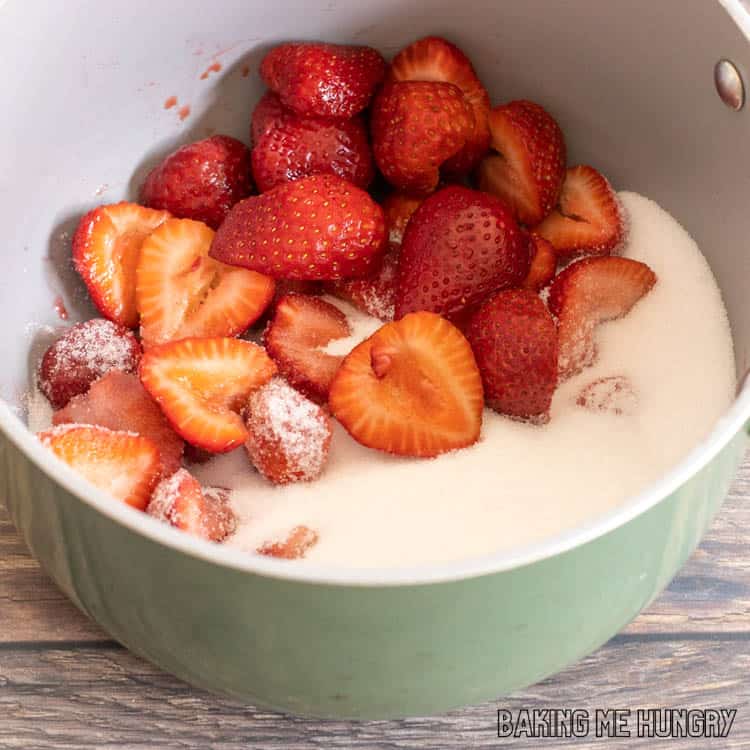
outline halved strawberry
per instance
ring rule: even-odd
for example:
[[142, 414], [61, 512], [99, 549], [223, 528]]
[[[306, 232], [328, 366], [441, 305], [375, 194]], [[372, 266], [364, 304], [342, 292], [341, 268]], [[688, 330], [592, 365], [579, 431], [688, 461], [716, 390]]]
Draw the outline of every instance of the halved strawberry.
[[494, 152], [485, 158], [480, 165], [479, 178], [480, 189], [493, 194], [505, 201], [512, 209], [518, 220], [527, 225], [535, 225], [548, 215], [557, 202], [565, 174], [566, 158], [566, 148], [562, 132], [556, 121], [539, 105], [531, 101], [519, 100], [494, 108], [489, 115], [489, 126], [492, 137], [491, 145]]
[[559, 370], [561, 379], [572, 376], [594, 362], [596, 357], [595, 328], [599, 323], [623, 317], [656, 283], [657, 277], [647, 265], [638, 261], [616, 256], [584, 258], [570, 265], [555, 278], [551, 286], [548, 301], [549, 309], [558, 319], [559, 341]]
[[248, 270], [227, 265], [207, 256], [215, 234], [206, 224], [188, 219], [169, 219], [153, 232], [143, 244], [136, 272], [137, 303], [141, 318], [141, 337], [145, 346], [191, 337], [230, 336], [238, 335], [259, 318], [273, 298], [274, 282], [270, 277]]
[[388, 195], [382, 202], [388, 240], [393, 245], [400, 245], [407, 225], [410, 219], [423, 200], [403, 193], [395, 192]]
[[236, 529], [236, 517], [228, 501], [229, 496], [227, 491], [220, 488], [203, 488], [198, 481], [185, 469], [180, 469], [159, 483], [155, 488], [147, 508], [148, 514], [181, 530], [204, 539], [215, 542], [221, 542]]
[[567, 170], [557, 206], [541, 223], [534, 227], [534, 231], [552, 243], [559, 258], [566, 259], [580, 254], [597, 255], [615, 254], [626, 239], [626, 224], [623, 209], [612, 187], [603, 175], [590, 166], [576, 166]]
[[483, 394], [481, 378], [471, 347], [459, 330], [439, 315], [427, 312], [417, 312], [385, 325], [354, 349], [344, 360], [330, 385], [329, 404], [332, 412], [354, 439], [366, 446], [397, 455], [428, 457], [471, 445], [478, 439], [482, 423]]
[[636, 413], [638, 404], [638, 397], [631, 380], [624, 376], [611, 376], [604, 378], [600, 378], [589, 383], [581, 389], [576, 399], [576, 404], [590, 411], [614, 414], [618, 416], [630, 416]]
[[53, 425], [74, 423], [97, 425], [117, 431], [129, 431], [151, 439], [159, 448], [164, 476], [168, 476], [180, 468], [184, 442], [174, 431], [159, 407], [145, 389], [136, 375], [117, 371], [112, 371], [93, 383], [87, 392], [71, 399], [65, 408], [55, 412], [52, 418]]
[[227, 452], [242, 445], [247, 438], [247, 432], [238, 412], [244, 407], [251, 392], [268, 381], [276, 371], [276, 366], [260, 346], [239, 339], [215, 337], [211, 338], [189, 338], [152, 347], [143, 356], [140, 367], [140, 377], [146, 389], [157, 402], [175, 429], [185, 440], [198, 447], [216, 453]]
[[315, 401], [321, 403], [326, 401], [331, 381], [341, 362], [343, 357], [328, 354], [322, 350], [331, 340], [348, 337], [352, 332], [345, 316], [339, 309], [322, 299], [299, 294], [288, 294], [278, 301], [275, 313], [264, 333], [264, 342], [269, 354], [277, 364], [280, 372], [293, 386]]
[[58, 426], [38, 434], [39, 439], [74, 470], [90, 482], [116, 499], [143, 511], [148, 503], [151, 492], [161, 474], [161, 462], [158, 448], [150, 439], [127, 432], [113, 431], [104, 427], [72, 424]]
[[257, 549], [257, 553], [261, 555], [274, 557], [282, 559], [298, 559], [303, 558], [309, 549], [313, 547], [319, 540], [319, 536], [317, 532], [304, 525], [293, 527], [284, 541], [267, 542]]
[[447, 172], [462, 174], [470, 172], [489, 148], [490, 136], [487, 119], [490, 109], [489, 95], [479, 79], [468, 57], [455, 45], [443, 38], [430, 36], [414, 42], [397, 54], [391, 65], [388, 79], [398, 81], [434, 81], [450, 83], [459, 88], [472, 110], [474, 118], [473, 130], [461, 150], [445, 162], [443, 167]]
[[73, 259], [75, 267], [85, 283], [93, 301], [103, 316], [130, 329], [138, 325], [135, 286], [135, 273], [141, 247], [145, 239], [161, 224], [171, 216], [168, 212], [145, 208], [133, 203], [122, 202], [115, 204], [101, 206], [82, 216], [73, 238]]
[[522, 284], [523, 288], [538, 291], [548, 285], [555, 275], [557, 264], [557, 257], [554, 248], [551, 243], [535, 233], [530, 233], [531, 264], [528, 275]]

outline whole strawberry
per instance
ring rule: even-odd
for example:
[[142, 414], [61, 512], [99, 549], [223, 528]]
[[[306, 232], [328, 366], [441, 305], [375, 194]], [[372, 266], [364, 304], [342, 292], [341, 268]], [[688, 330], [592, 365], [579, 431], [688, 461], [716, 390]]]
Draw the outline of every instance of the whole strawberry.
[[255, 145], [261, 137], [284, 121], [292, 112], [283, 106], [277, 94], [272, 91], [266, 91], [254, 108], [251, 116], [250, 137], [251, 145]]
[[428, 197], [413, 214], [407, 225], [401, 248], [396, 289], [395, 314], [397, 319], [410, 312], [424, 310], [435, 312], [444, 316], [453, 316], [465, 308], [481, 302], [493, 292], [520, 285], [528, 273], [530, 262], [529, 238], [520, 229], [505, 204], [492, 196], [460, 186], [449, 186]]
[[184, 146], [171, 154], [150, 172], [141, 189], [141, 202], [151, 208], [166, 210], [177, 217], [202, 221], [215, 229], [219, 226], [233, 205], [251, 194], [252, 188], [250, 151], [242, 142], [228, 136], [217, 135]]
[[277, 93], [284, 105], [300, 114], [324, 117], [349, 118], [362, 111], [367, 105], [376, 87], [385, 74], [386, 64], [379, 52], [371, 47], [302, 42], [282, 44], [271, 50], [261, 62], [260, 74], [270, 89]]
[[307, 280], [324, 280], [364, 276], [376, 268], [385, 246], [385, 229], [382, 209], [367, 193], [339, 177], [320, 174], [285, 183], [259, 196], [249, 198], [234, 207], [215, 235], [209, 256], [228, 264], [242, 266], [277, 278]]
[[482, 377], [486, 404], [496, 411], [513, 417], [546, 421], [557, 382], [558, 354], [558, 341], [555, 321], [538, 295], [528, 290], [517, 289], [499, 292], [479, 307], [470, 320], [464, 332], [472, 348]]

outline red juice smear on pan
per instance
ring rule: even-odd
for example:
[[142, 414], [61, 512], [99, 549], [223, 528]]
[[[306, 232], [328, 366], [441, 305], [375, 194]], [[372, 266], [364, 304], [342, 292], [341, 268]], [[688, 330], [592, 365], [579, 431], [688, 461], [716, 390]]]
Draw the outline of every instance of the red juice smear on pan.
[[53, 303], [53, 307], [58, 316], [62, 320], [68, 320], [69, 315], [63, 300], [59, 294], [55, 299]]
[[248, 65], [243, 65], [241, 72], [241, 76], [246, 79], [249, 75], [250, 71], [250, 66]]
[[190, 115], [191, 110], [190, 105], [185, 105], [180, 108], [178, 112], [180, 120], [183, 121]]
[[164, 109], [168, 109], [172, 108], [176, 106], [178, 102], [177, 96], [170, 96], [165, 100], [164, 105]]
[[207, 79], [212, 72], [219, 73], [222, 69], [222, 65], [217, 61], [215, 61], [201, 74], [200, 79], [203, 80]]

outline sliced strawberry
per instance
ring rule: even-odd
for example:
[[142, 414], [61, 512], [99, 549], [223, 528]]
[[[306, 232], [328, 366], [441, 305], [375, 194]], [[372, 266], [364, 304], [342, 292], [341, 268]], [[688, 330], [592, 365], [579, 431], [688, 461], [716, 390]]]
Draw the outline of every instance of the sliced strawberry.
[[473, 349], [482, 378], [486, 404], [501, 414], [542, 422], [547, 421], [552, 398], [557, 384], [558, 342], [556, 323], [544, 303], [535, 292], [519, 289], [499, 292], [482, 305], [472, 317], [465, 330], [466, 336]]
[[473, 130], [462, 149], [443, 164], [444, 169], [452, 173], [465, 174], [472, 170], [489, 149], [490, 135], [487, 121], [490, 109], [489, 95], [479, 79], [468, 57], [456, 46], [443, 38], [431, 36], [416, 41], [400, 52], [392, 62], [389, 78], [396, 81], [434, 81], [450, 83], [459, 88], [472, 110], [474, 118]]
[[317, 532], [306, 526], [301, 525], [293, 528], [289, 533], [285, 540], [281, 541], [264, 543], [257, 551], [258, 554], [283, 559], [298, 559], [303, 558], [306, 554], [319, 540], [319, 536]]
[[81, 218], [73, 238], [73, 259], [75, 267], [85, 283], [93, 301], [103, 316], [127, 328], [134, 328], [138, 323], [135, 290], [135, 272], [141, 247], [145, 239], [162, 223], [170, 217], [169, 212], [145, 208], [133, 203], [122, 202], [98, 207]]
[[349, 336], [352, 332], [345, 316], [338, 308], [319, 298], [296, 294], [289, 294], [278, 301], [275, 314], [264, 333], [264, 342], [269, 354], [277, 364], [279, 371], [292, 385], [310, 398], [320, 403], [326, 402], [331, 381], [342, 360], [341, 356], [329, 355], [322, 349], [331, 341]]
[[385, 73], [386, 64], [379, 52], [371, 47], [302, 42], [282, 44], [272, 49], [261, 61], [260, 74], [268, 86], [277, 93], [285, 106], [303, 115], [348, 119], [362, 111], [367, 105], [376, 87]]
[[161, 473], [161, 462], [158, 448], [150, 439], [127, 432], [113, 431], [103, 427], [87, 425], [62, 425], [37, 434], [39, 439], [75, 471], [94, 485], [117, 499], [140, 510], [144, 510], [148, 503], [151, 492]]
[[458, 186], [449, 186], [432, 195], [415, 211], [406, 228], [399, 261], [395, 309], [396, 319], [413, 311], [426, 310], [449, 316], [482, 301], [494, 291], [519, 285], [529, 272], [529, 239], [521, 231], [504, 203], [488, 194]]
[[614, 191], [606, 178], [590, 166], [576, 166], [567, 170], [558, 205], [543, 222], [534, 227], [534, 231], [552, 243], [559, 258], [566, 259], [580, 254], [599, 255], [615, 254], [621, 247], [626, 238], [626, 225], [623, 209]]
[[344, 360], [331, 385], [329, 403], [332, 412], [354, 439], [368, 447], [399, 455], [428, 457], [471, 445], [479, 438], [482, 419], [483, 397], [481, 378], [471, 347], [460, 331], [435, 313], [419, 312], [384, 326], [354, 349]]
[[320, 475], [327, 461], [332, 434], [331, 419], [322, 408], [305, 397], [280, 378], [274, 379], [251, 394], [248, 404], [246, 422], [248, 433], [246, 448], [251, 461], [258, 471], [270, 481], [276, 484], [314, 480]]
[[555, 275], [557, 264], [557, 258], [555, 250], [552, 244], [537, 234], [530, 234], [531, 242], [531, 263], [528, 275], [522, 284], [523, 288], [538, 291], [547, 286]]
[[598, 379], [589, 383], [581, 389], [576, 399], [576, 404], [590, 411], [620, 415], [631, 416], [636, 413], [638, 404], [638, 396], [630, 379], [623, 376], [613, 376]]
[[184, 445], [183, 440], [176, 434], [158, 406], [145, 389], [136, 375], [112, 371], [91, 385], [88, 391], [71, 399], [67, 406], [53, 414], [52, 421], [54, 425], [74, 423], [96, 425], [116, 431], [129, 431], [150, 439], [159, 447], [164, 476], [168, 476], [180, 468]]
[[367, 193], [336, 176], [320, 174], [285, 183], [259, 196], [247, 199], [234, 207], [216, 234], [210, 252], [211, 257], [228, 264], [241, 266], [278, 278], [302, 280], [321, 280], [365, 276], [376, 267], [384, 251], [385, 231], [382, 209]]
[[480, 189], [493, 194], [506, 202], [512, 209], [518, 220], [527, 225], [535, 225], [548, 215], [557, 203], [565, 173], [566, 159], [566, 148], [562, 132], [556, 121], [539, 105], [531, 101], [519, 100], [494, 108], [489, 115], [489, 125], [492, 136], [491, 146], [494, 152], [483, 160], [479, 172]]
[[297, 115], [288, 115], [258, 138], [252, 151], [252, 163], [253, 175], [259, 191], [265, 192], [280, 184], [315, 174], [335, 174], [361, 188], [367, 187], [374, 177], [374, 166], [366, 127], [363, 118], [357, 117], [343, 121], [335, 121], [304, 117]]
[[220, 488], [202, 488], [199, 482], [186, 469], [180, 469], [159, 483], [156, 487], [147, 508], [148, 514], [181, 530], [198, 537], [215, 542], [220, 542], [233, 533], [236, 527], [236, 517], [228, 501], [230, 496], [227, 491]]
[[141, 335], [145, 347], [186, 337], [231, 336], [240, 334], [262, 314], [273, 298], [275, 284], [271, 278], [253, 271], [226, 265], [207, 256], [215, 234], [206, 224], [188, 219], [170, 219], [160, 226], [143, 244], [137, 270], [137, 301], [141, 319]]
[[291, 114], [291, 111], [286, 109], [282, 104], [277, 94], [272, 91], [267, 91], [261, 98], [256, 105], [252, 113], [250, 134], [251, 140], [251, 144], [255, 145], [262, 136], [283, 122], [285, 118]]
[[440, 177], [440, 166], [464, 147], [474, 128], [474, 116], [460, 89], [451, 83], [420, 81], [405, 81], [386, 84], [374, 99], [371, 114], [371, 129], [374, 155], [377, 166], [388, 181], [399, 190], [425, 196], [436, 189]]
[[614, 256], [584, 258], [570, 265], [555, 278], [551, 286], [548, 301], [549, 309], [558, 319], [560, 356], [559, 361], [560, 378], [566, 378], [575, 374], [593, 363], [596, 357], [595, 328], [599, 323], [623, 317], [653, 286], [658, 278], [646, 264], [630, 259]]
[[276, 371], [275, 365], [262, 348], [252, 343], [237, 339], [236, 338], [190, 338], [151, 347], [144, 355], [140, 367], [140, 377], [146, 389], [157, 402], [175, 429], [185, 440], [198, 447], [214, 453], [227, 452], [242, 445], [247, 438], [247, 432], [238, 412], [244, 407], [251, 392], [268, 381]]
[[383, 209], [388, 240], [393, 245], [401, 245], [406, 227], [412, 215], [423, 201], [419, 199], [402, 193], [395, 192], [388, 195], [381, 204]]
[[137, 371], [142, 351], [139, 343], [131, 331], [109, 320], [97, 318], [77, 324], [65, 330], [62, 336], [47, 349], [40, 363], [38, 381], [39, 388], [56, 410], [64, 407], [72, 397], [85, 393], [93, 382], [112, 370], [133, 373]]

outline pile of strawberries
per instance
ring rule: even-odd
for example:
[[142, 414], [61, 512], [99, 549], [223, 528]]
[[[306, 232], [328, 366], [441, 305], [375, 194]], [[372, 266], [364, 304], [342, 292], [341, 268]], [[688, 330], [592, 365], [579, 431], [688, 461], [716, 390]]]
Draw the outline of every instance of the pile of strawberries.
[[[332, 416], [361, 444], [402, 456], [427, 457], [472, 445], [479, 438], [484, 405], [513, 418], [545, 422], [557, 384], [595, 362], [597, 324], [625, 315], [657, 280], [647, 265], [616, 255], [626, 238], [623, 211], [608, 181], [591, 166], [566, 167], [566, 146], [560, 126], [539, 104], [522, 100], [494, 106], [466, 54], [445, 39], [427, 36], [399, 52], [390, 65], [372, 48], [313, 43], [285, 43], [268, 52], [259, 71], [269, 88], [252, 113], [251, 148], [228, 136], [215, 136], [182, 147], [153, 169], [141, 189], [140, 202], [99, 206], [82, 218], [73, 241], [73, 260], [103, 318], [72, 326], [47, 352], [40, 366], [39, 385], [55, 408], [54, 426], [40, 437], [60, 457], [115, 497], [192, 533], [218, 542], [231, 533], [235, 520], [222, 488], [205, 488], [181, 465], [244, 446], [254, 467], [274, 484], [315, 479], [324, 469], [332, 436]], [[383, 327], [343, 358], [325, 352], [328, 343], [352, 334], [345, 314], [318, 295], [323, 292], [340, 297], [383, 321]], [[297, 526], [286, 540], [267, 542], [259, 553], [298, 558], [318, 539], [315, 531]], [[630, 404], [620, 382], [589, 385], [578, 401], [585, 408], [595, 408], [615, 392], [618, 414]], [[258, 322], [263, 323], [262, 345], [239, 337]]]

